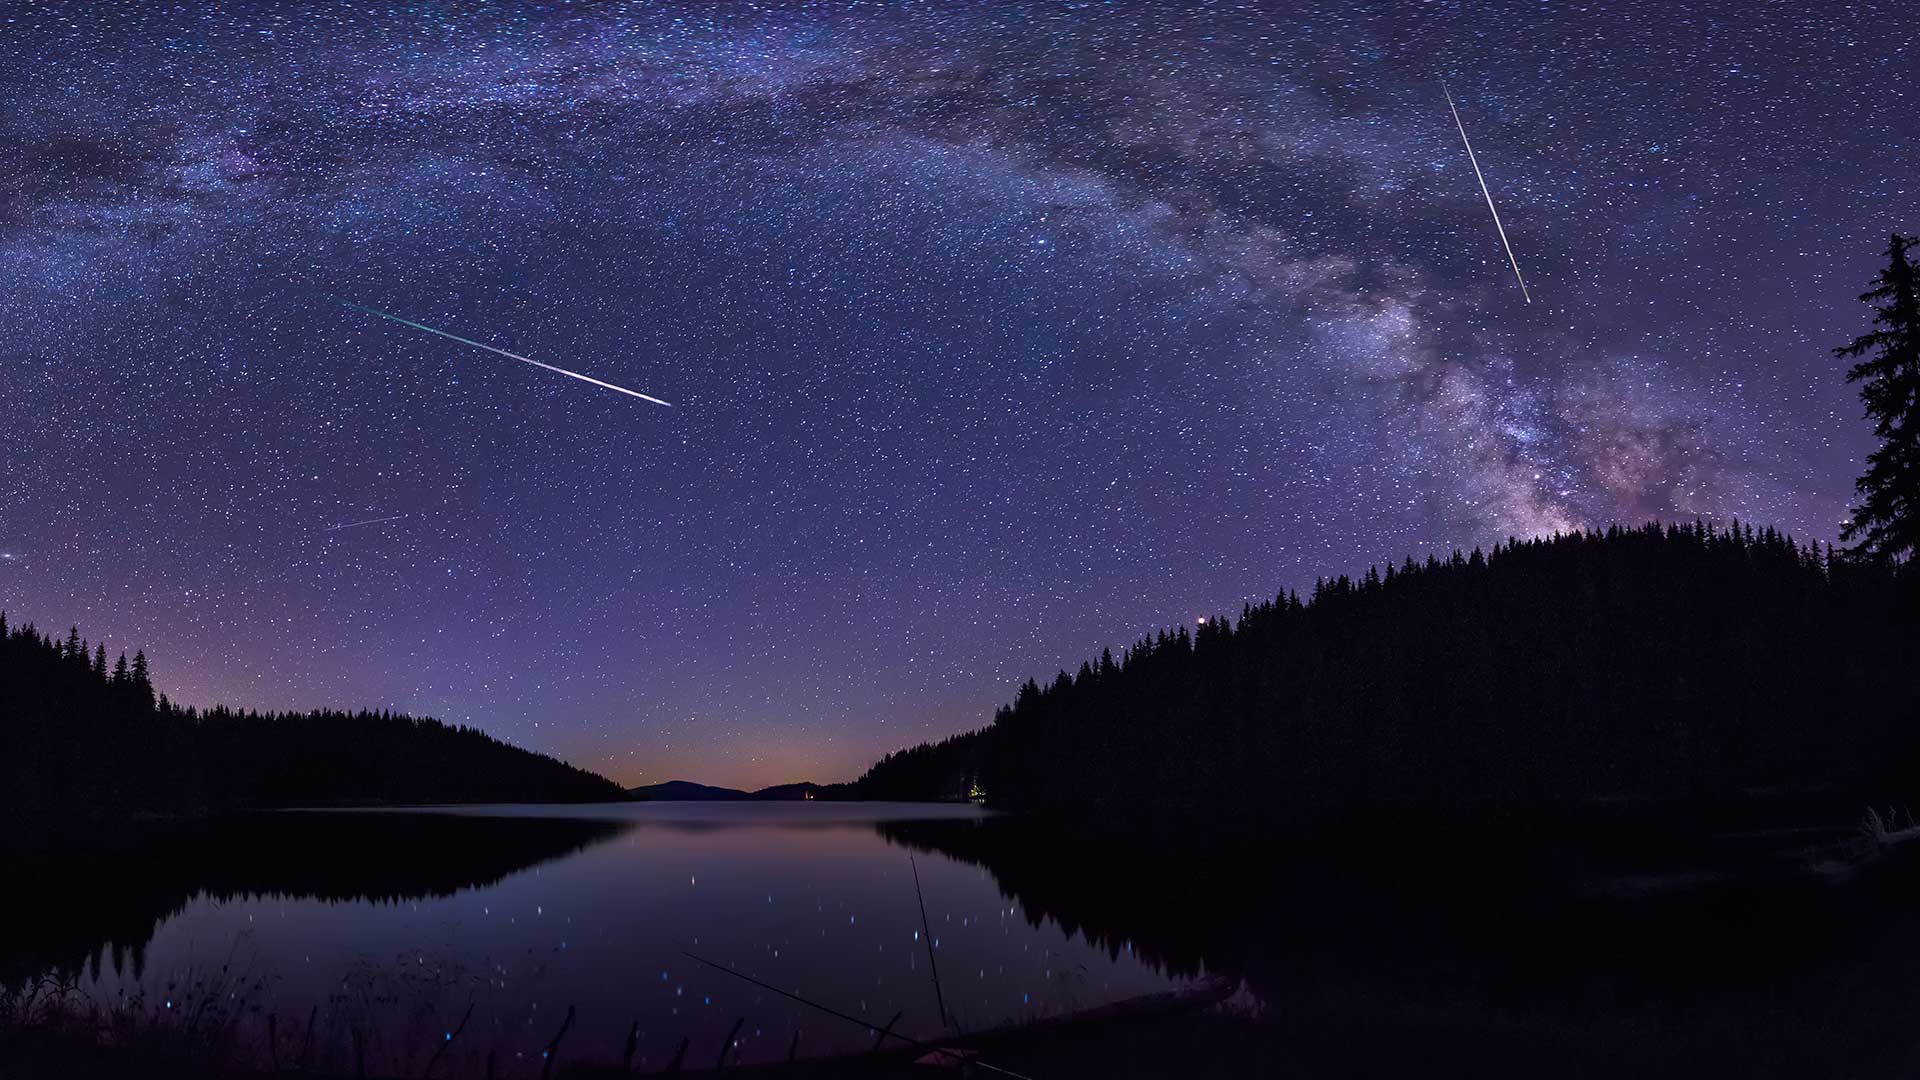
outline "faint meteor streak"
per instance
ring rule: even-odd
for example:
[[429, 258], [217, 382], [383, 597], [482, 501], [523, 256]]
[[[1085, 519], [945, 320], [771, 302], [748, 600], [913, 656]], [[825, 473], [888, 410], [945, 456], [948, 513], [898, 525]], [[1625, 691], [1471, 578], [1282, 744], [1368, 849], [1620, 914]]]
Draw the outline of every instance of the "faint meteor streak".
[[1462, 138], [1471, 163], [1508, 257], [1520, 286], [1525, 302], [1530, 304], [1530, 295], [1488, 189], [1477, 163], [1471, 144], [1450, 93], [1442, 80], [1443, 92]]
[[660, 405], [671, 407], [671, 403], [655, 397], [596, 379], [586, 375], [516, 354], [350, 301], [336, 300], [347, 308], [373, 315], [410, 327], [434, 334], [601, 387]]
[[403, 513], [401, 514], [378, 518], [339, 524], [329, 527], [326, 531], [335, 531], [369, 525], [394, 521], [406, 518], [411, 515]]

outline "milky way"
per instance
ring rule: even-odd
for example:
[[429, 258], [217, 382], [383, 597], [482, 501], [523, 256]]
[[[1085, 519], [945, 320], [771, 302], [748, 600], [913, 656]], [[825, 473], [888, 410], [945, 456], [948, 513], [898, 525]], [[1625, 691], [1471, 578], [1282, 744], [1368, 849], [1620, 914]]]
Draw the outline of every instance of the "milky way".
[[[381, 5], [7, 6], [0, 48], [0, 544], [0, 608], [155, 656], [155, 680], [181, 701], [255, 706], [376, 705], [463, 721], [636, 783], [678, 776], [735, 784], [848, 777], [884, 749], [982, 724], [1015, 684], [1154, 629], [1380, 561], [1611, 520], [1737, 516], [1822, 540], [1835, 536], [1869, 432], [1828, 348], [1864, 329], [1863, 290], [1892, 230], [1920, 228], [1913, 22], [1900, 5], [1420, 5], [1364, 17], [1347, 4], [1170, 10], [1128, 5], [537, 6], [479, 15]], [[314, 292], [353, 297], [524, 355], [555, 357], [676, 404], [656, 410], [307, 301]], [[1472, 112], [1475, 147], [1534, 294], [1523, 303], [1437, 86], [1441, 76]], [[392, 517], [377, 529], [315, 526]]]

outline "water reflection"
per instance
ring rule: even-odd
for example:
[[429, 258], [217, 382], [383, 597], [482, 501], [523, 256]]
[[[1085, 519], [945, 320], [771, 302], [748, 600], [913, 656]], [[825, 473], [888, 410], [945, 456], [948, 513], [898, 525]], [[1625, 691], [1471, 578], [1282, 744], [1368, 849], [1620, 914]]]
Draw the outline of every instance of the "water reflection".
[[1264, 1020], [1257, 1037], [1301, 1071], [1361, 1075], [1424, 1072], [1445, 1061], [1476, 1075], [1653, 1074], [1892, 1075], [1910, 1070], [1916, 1048], [1903, 1015], [1920, 996], [1919, 865], [1890, 861], [1843, 885], [1807, 872], [1808, 847], [1844, 842], [1844, 830], [1728, 834], [1709, 821], [1631, 820], [1367, 825], [1220, 848], [1171, 843], [1095, 844], [1082, 835], [1011, 820], [882, 823], [891, 841], [986, 867], [1030, 924], [1057, 923], [1116, 955], [1133, 955], [1176, 974], [1225, 973], [1241, 979]]
[[617, 821], [564, 818], [461, 817], [436, 814], [333, 814], [290, 812], [171, 827], [149, 827], [115, 848], [77, 851], [30, 865], [14, 887], [0, 891], [0, 919], [16, 931], [0, 937], [0, 983], [40, 975], [101, 977], [103, 971], [140, 978], [145, 972], [148, 947], [160, 926], [197, 900], [216, 905], [278, 897], [333, 903], [390, 904], [487, 887], [510, 875], [618, 835], [631, 825]]
[[[1436, 1056], [1483, 1062], [1497, 1047], [1551, 1073], [1574, 1061], [1711, 1060], [1731, 1070], [1871, 1073], [1919, 991], [1920, 921], [1910, 901], [1920, 883], [1896, 868], [1844, 889], [1807, 877], [1786, 843], [1610, 825], [1588, 833], [1566, 823], [1522, 829], [1348, 827], [1226, 849], [1140, 842], [1120, 847], [963, 807], [795, 804], [660, 804], [582, 808], [478, 807], [432, 813], [278, 814], [161, 837], [115, 855], [42, 870], [4, 896], [8, 926], [0, 973], [75, 972], [100, 1002], [164, 993], [199, 972], [233, 967], [264, 980], [261, 1013], [310, 1020], [325, 1051], [312, 1064], [351, 1072], [346, 1047], [361, 1044], [373, 1071], [415, 1076], [471, 1008], [472, 1022], [437, 1066], [442, 1075], [484, 1072], [485, 1057], [533, 1063], [572, 1008], [568, 1059], [614, 1061], [631, 1033], [637, 1069], [660, 1068], [688, 1040], [690, 1065], [780, 1058], [866, 1050], [874, 1034], [688, 960], [683, 949], [866, 1020], [923, 1039], [945, 1032], [927, 961], [931, 945], [955, 1028], [977, 1031], [1152, 993], [1205, 974], [1241, 979], [1289, 1061], [1341, 1071], [1395, 1072]], [[927, 909], [923, 928], [908, 853], [916, 857]]]
[[881, 835], [879, 824], [930, 815], [981, 816], [975, 808], [659, 803], [651, 806], [466, 808], [429, 814], [361, 813], [275, 815], [148, 843], [13, 917], [60, 928], [8, 958], [9, 971], [84, 970], [86, 992], [110, 1004], [143, 994], [148, 1007], [205, 972], [233, 970], [264, 981], [256, 1038], [269, 1013], [312, 1021], [342, 1068], [347, 1046], [360, 1045], [372, 1070], [414, 1075], [472, 1006], [474, 1018], [440, 1071], [481, 1073], [487, 1053], [504, 1064], [536, 1059], [571, 1007], [578, 1016], [567, 1037], [570, 1059], [617, 1060], [629, 1033], [636, 1039], [635, 1067], [660, 1067], [687, 1038], [709, 1065], [723, 1041], [738, 1061], [784, 1058], [797, 1039], [802, 1056], [867, 1049], [874, 1034], [688, 960], [685, 949], [882, 1026], [899, 1013], [898, 1031], [920, 1039], [944, 1033], [927, 960], [932, 945], [954, 1029], [975, 1031], [1163, 990], [1174, 980], [1151, 964], [1022, 917], [983, 867], [931, 853], [917, 859], [927, 909], [924, 928], [907, 851]]

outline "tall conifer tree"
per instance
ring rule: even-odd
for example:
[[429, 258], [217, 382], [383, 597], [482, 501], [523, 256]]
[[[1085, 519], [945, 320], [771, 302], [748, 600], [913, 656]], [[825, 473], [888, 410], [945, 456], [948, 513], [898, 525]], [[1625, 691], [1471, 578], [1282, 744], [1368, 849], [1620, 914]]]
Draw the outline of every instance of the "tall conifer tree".
[[1875, 307], [1875, 329], [1834, 350], [1842, 358], [1863, 357], [1848, 370], [1848, 381], [1862, 384], [1859, 392], [1880, 444], [1867, 458], [1868, 469], [1855, 483], [1862, 502], [1854, 508], [1841, 536], [1859, 553], [1901, 560], [1911, 556], [1920, 544], [1920, 290], [1916, 290], [1916, 269], [1908, 254], [1917, 241], [1894, 234], [1888, 246], [1889, 265], [1876, 276], [1874, 287], [1859, 298]]

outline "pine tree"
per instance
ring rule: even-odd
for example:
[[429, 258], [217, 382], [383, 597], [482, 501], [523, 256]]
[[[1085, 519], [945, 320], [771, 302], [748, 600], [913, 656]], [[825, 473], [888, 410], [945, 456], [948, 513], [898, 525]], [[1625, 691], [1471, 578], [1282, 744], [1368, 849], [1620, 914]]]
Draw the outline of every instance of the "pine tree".
[[150, 679], [149, 666], [143, 650], [137, 650], [131, 670], [131, 684], [147, 709], [151, 710], [155, 703], [155, 693]]
[[103, 642], [96, 645], [92, 671], [95, 678], [104, 681], [107, 675], [107, 668], [106, 655]]
[[1875, 277], [1875, 286], [1859, 298], [1875, 307], [1875, 329], [1834, 350], [1837, 357], [1867, 357], [1849, 368], [1847, 381], [1861, 383], [1860, 394], [1881, 445], [1867, 456], [1868, 470], [1855, 483], [1863, 502], [1853, 509], [1840, 537], [1854, 543], [1854, 552], [1898, 560], [1908, 558], [1920, 544], [1920, 290], [1916, 286], [1916, 269], [1908, 253], [1917, 241], [1894, 234], [1888, 244], [1889, 265]]

